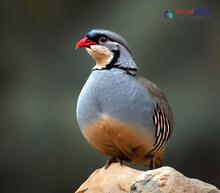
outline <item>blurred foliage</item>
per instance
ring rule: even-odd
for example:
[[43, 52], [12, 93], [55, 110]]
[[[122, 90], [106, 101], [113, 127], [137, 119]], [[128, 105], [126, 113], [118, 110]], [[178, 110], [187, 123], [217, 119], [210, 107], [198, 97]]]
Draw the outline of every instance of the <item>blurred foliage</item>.
[[[175, 119], [175, 129], [172, 139], [167, 148], [165, 164], [174, 167], [190, 177], [198, 178], [220, 187], [220, 158], [219, 154], [220, 144], [220, 118], [219, 100], [220, 68], [219, 59], [220, 42], [219, 1], [159, 1], [133, 1], [117, 0], [107, 1], [95, 0], [91, 1], [51, 0], [22, 0], [18, 1], [2, 0], [0, 4], [0, 50], [1, 125], [0, 146], [0, 193], [48, 193], [73, 192], [88, 176], [95, 168], [103, 166], [107, 157], [97, 152], [87, 144], [80, 131], [76, 122], [75, 109], [78, 95], [90, 72], [94, 62], [83, 50], [75, 52], [74, 45], [88, 30], [95, 28], [105, 28], [117, 32], [127, 39], [134, 56], [140, 68], [140, 74], [157, 83], [165, 92], [173, 108]], [[161, 13], [168, 8], [210, 8], [213, 13], [212, 18], [196, 19], [177, 18], [172, 20], [164, 19]]]

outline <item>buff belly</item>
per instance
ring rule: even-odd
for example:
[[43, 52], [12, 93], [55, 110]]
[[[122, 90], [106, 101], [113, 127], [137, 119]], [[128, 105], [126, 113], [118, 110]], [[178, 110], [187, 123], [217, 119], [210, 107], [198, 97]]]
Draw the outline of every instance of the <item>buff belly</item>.
[[98, 150], [103, 153], [110, 156], [116, 156], [122, 159], [130, 162], [137, 163], [144, 165], [148, 165], [149, 159], [155, 156], [162, 159], [163, 152], [158, 152], [155, 154], [148, 155], [153, 146], [153, 140], [150, 133], [134, 126], [129, 125], [121, 122], [105, 115], [103, 115], [99, 120], [89, 126], [89, 127], [85, 128], [83, 133], [89, 143]]

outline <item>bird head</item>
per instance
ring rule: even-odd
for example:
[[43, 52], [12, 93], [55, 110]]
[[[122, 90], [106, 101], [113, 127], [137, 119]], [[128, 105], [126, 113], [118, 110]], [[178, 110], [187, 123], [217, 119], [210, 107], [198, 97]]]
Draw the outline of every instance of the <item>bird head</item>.
[[85, 47], [89, 55], [96, 61], [96, 66], [92, 69], [100, 69], [98, 70], [105, 69], [114, 67], [118, 67], [123, 68], [128, 70], [132, 70], [136, 71], [137, 67], [131, 55], [131, 53], [128, 47], [128, 45], [124, 38], [117, 34], [111, 31], [100, 29], [94, 29], [90, 31], [84, 36], [84, 38], [79, 41], [78, 42], [75, 47], [76, 49], [80, 48]]

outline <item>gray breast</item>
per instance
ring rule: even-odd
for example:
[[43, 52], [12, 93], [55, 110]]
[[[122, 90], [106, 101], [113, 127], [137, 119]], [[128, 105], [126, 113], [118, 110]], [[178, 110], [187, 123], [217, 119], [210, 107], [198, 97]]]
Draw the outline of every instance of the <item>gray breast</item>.
[[101, 114], [106, 114], [118, 120], [126, 123], [135, 125], [150, 129], [154, 129], [153, 119], [154, 109], [155, 105], [153, 100], [152, 102], [147, 89], [134, 77], [130, 75], [126, 74], [122, 70], [118, 69], [107, 70], [93, 71], [89, 77], [80, 94], [78, 99], [77, 106], [77, 118], [80, 128], [82, 129], [86, 127], [90, 124], [98, 120]]

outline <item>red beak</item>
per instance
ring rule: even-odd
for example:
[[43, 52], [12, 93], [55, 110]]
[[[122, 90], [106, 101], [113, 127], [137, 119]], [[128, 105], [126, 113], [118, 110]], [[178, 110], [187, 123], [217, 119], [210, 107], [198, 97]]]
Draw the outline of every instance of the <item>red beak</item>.
[[84, 38], [79, 41], [78, 42], [75, 47], [75, 49], [77, 49], [83, 47], [89, 47], [91, 45], [96, 45], [97, 43], [90, 40], [86, 37]]

